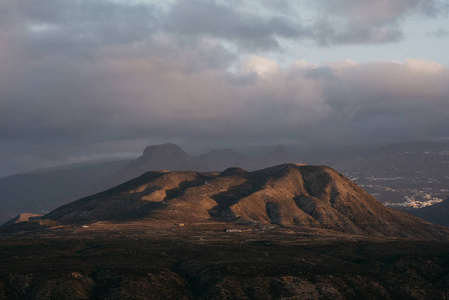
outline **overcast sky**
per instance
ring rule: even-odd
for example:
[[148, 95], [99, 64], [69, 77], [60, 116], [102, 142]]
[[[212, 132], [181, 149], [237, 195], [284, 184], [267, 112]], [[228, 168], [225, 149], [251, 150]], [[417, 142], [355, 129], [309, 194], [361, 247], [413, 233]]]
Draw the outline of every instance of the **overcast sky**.
[[0, 176], [52, 165], [100, 158], [138, 155], [146, 145], [167, 142], [177, 143], [195, 153], [215, 148], [286, 144], [316, 146], [373, 145], [416, 140], [447, 139], [449, 135], [449, 1], [427, 0], [291, 0], [230, 1], [184, 0], [175, 1], [69, 0], [0, 0]]

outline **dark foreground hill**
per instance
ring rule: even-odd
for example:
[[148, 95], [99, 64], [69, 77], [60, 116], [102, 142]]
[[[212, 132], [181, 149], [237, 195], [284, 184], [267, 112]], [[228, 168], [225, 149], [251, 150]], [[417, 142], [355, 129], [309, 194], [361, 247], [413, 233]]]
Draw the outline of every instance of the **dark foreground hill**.
[[253, 227], [253, 231], [247, 231], [240, 225], [241, 232], [223, 232], [224, 226], [209, 224], [197, 225], [187, 224], [183, 227], [168, 224], [164, 226], [149, 225], [126, 229], [125, 224], [96, 224], [85, 226], [56, 226], [43, 231], [24, 233], [26, 229], [23, 223], [17, 235], [5, 234], [6, 228], [0, 228], [0, 299], [112, 299], [324, 299], [449, 299], [449, 241], [411, 241], [402, 239], [348, 238], [343, 236], [323, 235], [322, 231], [307, 231], [278, 228], [268, 229]]
[[119, 222], [134, 221], [151, 223], [164, 222], [185, 222], [194, 223], [211, 221], [288, 226], [296, 226], [307, 228], [327, 229], [357, 235], [421, 238], [447, 238], [449, 229], [431, 224], [413, 216], [387, 208], [344, 176], [329, 167], [294, 164], [285, 164], [250, 173], [238, 168], [227, 169], [221, 173], [202, 173], [190, 171], [178, 172], [150, 172], [107, 191], [81, 199], [61, 207], [44, 216], [45, 219], [72, 224], [81, 223], [86, 224], [101, 221]]

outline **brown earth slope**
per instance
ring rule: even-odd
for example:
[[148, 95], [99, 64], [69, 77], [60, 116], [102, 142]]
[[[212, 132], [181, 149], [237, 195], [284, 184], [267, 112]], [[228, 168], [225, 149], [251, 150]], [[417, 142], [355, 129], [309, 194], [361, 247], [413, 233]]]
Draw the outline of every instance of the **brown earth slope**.
[[387, 208], [351, 181], [331, 168], [324, 166], [313, 166], [297, 164], [284, 164], [262, 170], [249, 172], [236, 168], [227, 169], [221, 173], [200, 173], [191, 171], [161, 172], [150, 172], [107, 191], [75, 201], [49, 213], [44, 218], [70, 223], [90, 223], [98, 221], [128, 221], [133, 220], [181, 222], [202, 222], [210, 220], [225, 221], [240, 221], [287, 226], [295, 226], [330, 229], [353, 234], [400, 237], [424, 238], [447, 237], [449, 230], [429, 223], [413, 216]]

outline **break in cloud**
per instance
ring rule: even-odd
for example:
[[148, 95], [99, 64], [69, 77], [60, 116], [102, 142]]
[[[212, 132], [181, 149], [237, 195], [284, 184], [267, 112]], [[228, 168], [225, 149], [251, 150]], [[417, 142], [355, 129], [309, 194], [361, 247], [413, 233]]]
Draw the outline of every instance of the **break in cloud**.
[[[320, 145], [366, 144], [439, 137], [443, 136], [449, 124], [449, 71], [447, 67], [431, 61], [411, 59], [402, 62], [380, 61], [369, 63], [346, 61], [315, 65], [299, 59], [291, 65], [282, 67], [264, 53], [284, 51], [282, 41], [312, 41], [324, 45], [344, 43], [379, 43], [390, 42], [401, 37], [400, 20], [410, 14], [418, 13], [433, 18], [443, 11], [438, 1], [354, 1], [324, 2], [313, 21], [303, 16], [293, 1], [262, 1], [260, 8], [255, 1], [234, 7], [223, 1], [176, 1], [163, 7], [156, 4], [131, 4], [120, 1], [5, 0], [0, 3], [0, 152], [5, 173], [66, 160], [96, 158], [108, 153], [127, 153], [141, 150], [145, 143], [188, 140], [192, 143], [219, 139], [229, 146], [247, 141], [266, 143], [292, 142]], [[369, 13], [363, 10], [362, 2], [369, 7]]]

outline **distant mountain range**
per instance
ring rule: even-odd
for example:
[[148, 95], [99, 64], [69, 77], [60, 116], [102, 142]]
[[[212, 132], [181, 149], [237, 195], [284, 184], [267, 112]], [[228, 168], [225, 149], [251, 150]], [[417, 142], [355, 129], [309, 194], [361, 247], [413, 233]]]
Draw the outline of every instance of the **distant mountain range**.
[[0, 224], [23, 212], [42, 214], [71, 201], [109, 189], [139, 176], [149, 171], [166, 170], [176, 171], [219, 172], [230, 167], [240, 167], [249, 171], [265, 168], [283, 163], [302, 162], [329, 165], [353, 180], [359, 185], [382, 202], [400, 209], [405, 209], [415, 205], [419, 207], [449, 196], [449, 175], [446, 170], [449, 160], [449, 143], [407, 143], [378, 148], [362, 155], [347, 154], [338, 159], [310, 159], [310, 154], [305, 158], [287, 151], [280, 146], [263, 156], [255, 157], [241, 154], [229, 149], [212, 151], [200, 156], [190, 156], [178, 146], [170, 143], [145, 147], [142, 155], [133, 161], [127, 160], [99, 163], [83, 166], [64, 167], [36, 172], [16, 175], [0, 179]]
[[142, 155], [135, 160], [125, 160], [97, 163], [79, 166], [68, 165], [50, 169], [15, 175], [0, 179], [0, 225], [23, 212], [42, 214], [71, 201], [106, 190], [143, 174], [148, 171], [165, 169], [170, 170], [220, 171], [232, 166], [240, 166], [252, 170], [265, 167], [279, 163], [289, 162], [291, 155], [280, 147], [263, 157], [257, 158], [251, 158], [228, 149], [224, 150], [214, 150], [207, 154], [196, 157], [191, 157], [177, 145], [171, 143], [149, 146], [145, 148]]
[[449, 229], [428, 223], [411, 215], [385, 207], [378, 201], [348, 179], [331, 168], [323, 166], [312, 166], [297, 164], [285, 164], [249, 173], [239, 168], [231, 168], [219, 173], [209, 173], [189, 171], [171, 171], [148, 172], [132, 180], [104, 192], [84, 198], [61, 207], [44, 216], [45, 219], [61, 222], [65, 224], [86, 224], [102, 221], [118, 222], [133, 221], [154, 223], [161, 222], [186, 222], [193, 223], [210, 221], [265, 224], [287, 226], [299, 226], [303, 228], [319, 228], [359, 235], [418, 238], [422, 239], [445, 238], [449, 237]]

